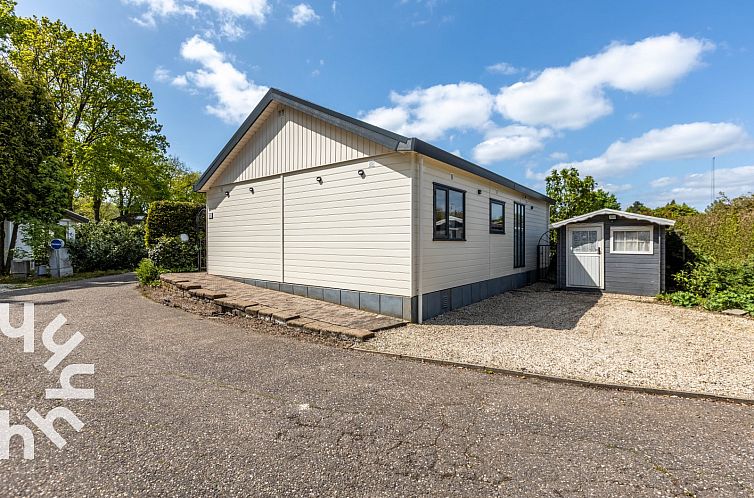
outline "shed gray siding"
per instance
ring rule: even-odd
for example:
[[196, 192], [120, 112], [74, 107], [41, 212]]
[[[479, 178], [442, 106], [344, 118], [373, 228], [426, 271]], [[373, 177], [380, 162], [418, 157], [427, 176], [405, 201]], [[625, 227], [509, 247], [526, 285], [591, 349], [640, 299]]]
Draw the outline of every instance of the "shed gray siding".
[[[653, 225], [653, 254], [611, 254], [611, 228], [616, 227], [652, 225], [644, 221], [621, 219], [610, 220], [607, 216], [597, 216], [589, 220], [590, 223], [602, 223], [604, 227], [604, 291], [617, 293], [652, 296], [663, 292], [665, 288], [665, 226]], [[566, 269], [567, 248], [566, 227], [559, 227], [558, 232], [557, 263], [557, 285], [561, 288], [567, 288]]]

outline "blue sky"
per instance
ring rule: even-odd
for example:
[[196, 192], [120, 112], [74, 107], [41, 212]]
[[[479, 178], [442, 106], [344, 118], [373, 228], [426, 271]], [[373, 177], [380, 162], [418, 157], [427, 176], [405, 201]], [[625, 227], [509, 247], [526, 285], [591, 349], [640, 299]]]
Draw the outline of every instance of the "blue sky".
[[474, 2], [431, 0], [354, 1], [210, 0], [19, 0], [17, 14], [59, 18], [78, 31], [97, 29], [127, 57], [121, 73], [150, 85], [172, 152], [197, 171], [206, 167], [268, 87], [276, 87], [328, 107], [431, 142], [522, 183], [543, 191], [543, 177], [553, 166], [574, 165], [617, 194], [624, 207], [637, 199], [656, 206], [674, 198], [702, 208], [710, 201], [710, 159], [716, 155], [716, 186], [731, 196], [754, 192], [754, 87], [749, 83], [754, 75], [754, 2], [637, 1], [625, 2], [584, 1]]

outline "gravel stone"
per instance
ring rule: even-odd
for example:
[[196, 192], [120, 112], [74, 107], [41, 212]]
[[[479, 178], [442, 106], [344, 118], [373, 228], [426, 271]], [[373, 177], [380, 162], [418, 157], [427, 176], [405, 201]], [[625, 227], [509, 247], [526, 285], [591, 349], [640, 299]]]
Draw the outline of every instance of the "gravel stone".
[[694, 309], [675, 307], [659, 303], [652, 298], [580, 292], [555, 291], [544, 285], [538, 284], [517, 291], [509, 292], [451, 312], [423, 324], [412, 324], [403, 328], [378, 332], [375, 338], [358, 347], [365, 349], [467, 363], [589, 381], [697, 392], [733, 397], [754, 398], [754, 320]]

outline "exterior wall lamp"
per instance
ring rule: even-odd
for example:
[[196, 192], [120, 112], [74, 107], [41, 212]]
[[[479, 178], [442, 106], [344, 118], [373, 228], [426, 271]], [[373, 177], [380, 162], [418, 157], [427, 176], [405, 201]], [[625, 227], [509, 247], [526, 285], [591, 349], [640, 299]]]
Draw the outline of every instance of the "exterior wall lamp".
[[253, 187], [249, 187], [249, 192], [252, 194], [254, 194], [254, 189]]
[[365, 173], [363, 169], [359, 169], [357, 173], [361, 178], [365, 178]]
[[317, 176], [316, 179], [316, 181], [320, 184], [324, 183], [323, 182], [323, 180], [321, 176]]
[[225, 191], [225, 195], [227, 199], [228, 198], [230, 197], [230, 193], [229, 191]]

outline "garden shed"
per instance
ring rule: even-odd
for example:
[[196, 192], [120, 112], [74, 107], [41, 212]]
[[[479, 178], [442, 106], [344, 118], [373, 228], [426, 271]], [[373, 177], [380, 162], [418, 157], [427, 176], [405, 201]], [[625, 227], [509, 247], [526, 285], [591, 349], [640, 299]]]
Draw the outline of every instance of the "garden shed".
[[666, 241], [666, 229], [674, 225], [674, 220], [609, 209], [602, 209], [551, 224], [557, 232], [557, 287], [564, 289], [590, 289], [616, 293], [639, 295], [655, 295], [665, 291]]

